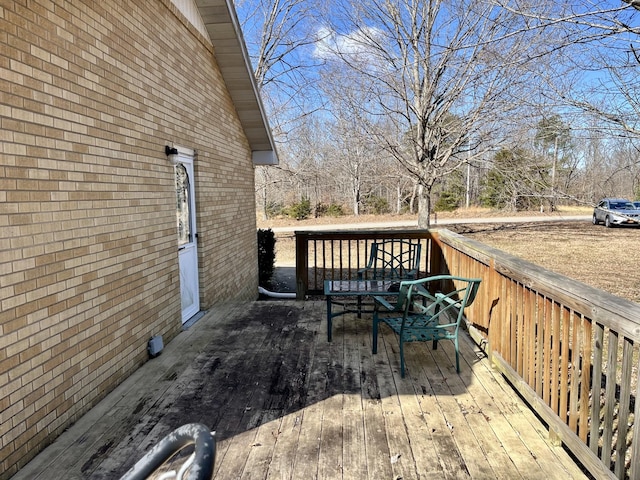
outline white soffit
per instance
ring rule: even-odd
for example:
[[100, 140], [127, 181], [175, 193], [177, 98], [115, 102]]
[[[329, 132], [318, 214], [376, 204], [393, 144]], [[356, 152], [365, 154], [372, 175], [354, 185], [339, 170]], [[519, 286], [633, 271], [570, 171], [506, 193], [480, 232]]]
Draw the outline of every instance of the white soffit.
[[[248, 54], [232, 0], [195, 0], [196, 4], [214, 48], [217, 62], [229, 91], [253, 153], [255, 164], [269, 164], [274, 165], [278, 163], [277, 155], [272, 134], [254, 77]], [[268, 156], [265, 152], [272, 152]]]

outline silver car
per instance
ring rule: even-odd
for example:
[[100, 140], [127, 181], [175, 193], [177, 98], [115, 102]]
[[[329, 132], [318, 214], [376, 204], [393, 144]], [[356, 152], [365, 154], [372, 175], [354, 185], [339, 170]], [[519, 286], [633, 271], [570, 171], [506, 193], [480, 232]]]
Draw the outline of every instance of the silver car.
[[625, 199], [609, 198], [605, 198], [598, 203], [594, 210], [592, 221], [594, 225], [604, 223], [606, 227], [611, 227], [615, 225], [640, 225], [640, 211], [635, 207], [633, 203]]

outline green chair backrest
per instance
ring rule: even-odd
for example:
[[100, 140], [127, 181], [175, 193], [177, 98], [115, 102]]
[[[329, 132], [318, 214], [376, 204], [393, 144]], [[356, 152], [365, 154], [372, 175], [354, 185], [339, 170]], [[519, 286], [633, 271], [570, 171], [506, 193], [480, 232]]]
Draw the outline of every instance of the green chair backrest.
[[412, 242], [407, 240], [384, 240], [386, 241], [372, 243], [369, 258], [366, 268], [361, 271], [367, 273], [368, 277], [375, 279], [398, 279], [417, 278], [420, 266], [421, 244]]
[[[472, 279], [449, 275], [439, 275], [412, 281], [401, 281], [398, 303], [402, 302], [405, 315], [411, 310], [416, 313], [427, 314], [435, 316], [443, 316], [443, 314], [452, 310], [456, 311], [455, 322], [459, 324], [463, 316], [463, 312], [466, 307], [472, 304], [476, 297], [482, 279]], [[426, 287], [430, 284], [443, 283], [453, 286], [447, 292], [432, 292]]]

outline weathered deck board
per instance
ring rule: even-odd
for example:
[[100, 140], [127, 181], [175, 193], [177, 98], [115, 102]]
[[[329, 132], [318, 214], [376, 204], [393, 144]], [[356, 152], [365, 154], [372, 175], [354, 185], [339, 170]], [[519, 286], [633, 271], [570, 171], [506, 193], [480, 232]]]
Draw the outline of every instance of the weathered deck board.
[[[451, 379], [458, 376], [450, 358], [444, 352], [442, 341], [437, 350], [430, 350], [432, 357], [429, 361], [422, 362], [421, 368], [425, 381], [429, 381], [433, 393], [438, 403], [439, 411], [444, 419], [444, 423], [439, 426], [442, 435], [451, 435], [461, 458], [461, 468], [465, 469], [471, 478], [494, 478], [495, 474], [487, 461], [482, 448], [466, 420], [465, 416], [457, 401], [457, 396], [465, 393], [464, 388], [458, 388], [462, 383], [457, 384], [451, 383]], [[426, 349], [431, 348], [430, 344], [417, 344], [412, 347]], [[472, 372], [466, 369], [461, 371], [461, 375], [469, 376]]]
[[586, 478], [561, 447], [553, 446], [539, 421], [468, 338], [461, 342], [461, 373], [456, 375], [453, 346], [443, 341], [434, 352], [429, 344], [411, 344], [406, 349], [408, 375], [401, 379], [397, 339], [386, 329], [381, 333], [378, 355], [371, 355], [370, 318], [347, 315], [334, 319], [334, 342], [326, 343], [325, 303], [321, 301], [271, 301], [219, 307], [168, 345], [162, 355], [146, 365], [15, 476], [15, 480], [61, 478], [117, 479], [152, 445], [170, 431], [184, 423], [201, 422], [217, 432], [216, 479], [351, 479], [500, 478], [549, 479]]
[[[400, 392], [392, 371], [388, 368], [380, 368], [378, 371], [380, 396], [384, 419], [384, 427], [387, 433], [387, 440], [389, 447], [389, 456], [384, 459], [391, 464], [393, 478], [412, 479], [417, 478], [416, 465], [417, 461], [411, 448], [411, 443], [407, 431], [399, 397], [405, 394]], [[398, 365], [396, 371], [399, 371], [399, 364], [396, 360], [397, 356], [384, 342], [379, 343], [378, 354], [381, 362]]]
[[[366, 478], [367, 474], [365, 429], [363, 420], [364, 415], [362, 390], [344, 394], [342, 415], [343, 427], [343, 477], [348, 478]], [[345, 348], [344, 355], [344, 373], [347, 381], [358, 385], [362, 377], [361, 362], [361, 342], [356, 341], [349, 347]]]
[[364, 345], [360, 347], [360, 352], [362, 369], [361, 380], [361, 387], [363, 406], [367, 468], [367, 478], [392, 478], [391, 466], [389, 461], [390, 455], [384, 424], [384, 418], [377, 376], [372, 373], [376, 370], [376, 360], [383, 364], [385, 360], [379, 360], [371, 354], [370, 343], [366, 341], [366, 337], [362, 337], [365, 341]]

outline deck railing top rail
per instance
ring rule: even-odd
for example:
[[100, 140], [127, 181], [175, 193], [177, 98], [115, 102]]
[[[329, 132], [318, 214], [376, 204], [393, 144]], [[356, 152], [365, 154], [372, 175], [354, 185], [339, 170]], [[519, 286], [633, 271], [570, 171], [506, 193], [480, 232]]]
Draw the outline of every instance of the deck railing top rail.
[[486, 265], [493, 264], [493, 269], [498, 273], [536, 292], [588, 317], [593, 321], [611, 328], [636, 342], [640, 342], [640, 305], [544, 268], [500, 250], [448, 230], [440, 230], [438, 236], [439, 242], [450, 246], [470, 257]]

